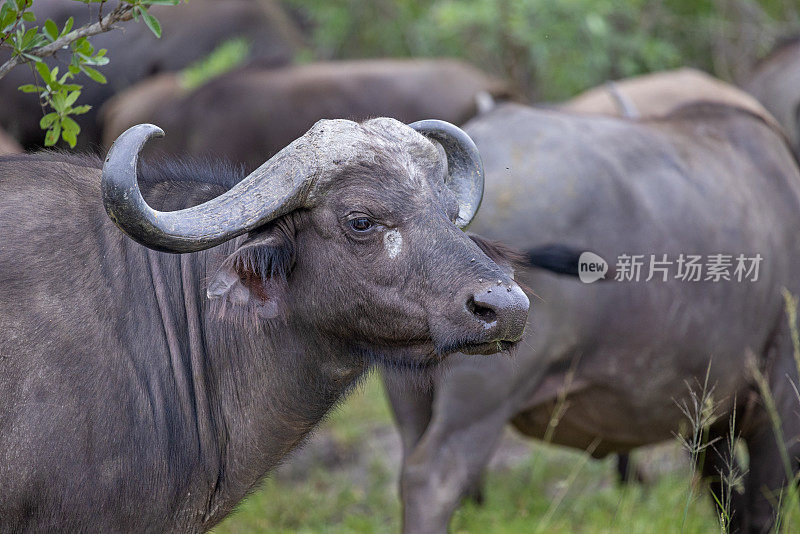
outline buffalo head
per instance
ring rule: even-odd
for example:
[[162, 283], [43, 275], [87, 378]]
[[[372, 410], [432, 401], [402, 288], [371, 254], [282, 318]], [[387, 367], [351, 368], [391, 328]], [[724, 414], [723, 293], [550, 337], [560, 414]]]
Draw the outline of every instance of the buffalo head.
[[450, 352], [492, 353], [508, 348], [521, 338], [530, 302], [508, 272], [489, 259], [462, 230], [473, 218], [483, 194], [483, 169], [476, 147], [463, 131], [443, 121], [423, 121], [407, 126], [393, 119], [381, 118], [359, 123], [342, 120], [323, 120], [224, 194], [195, 207], [169, 212], [154, 211], [143, 199], [137, 183], [138, 156], [147, 139], [164, 134], [157, 126], [141, 124], [123, 133], [110, 150], [103, 169], [103, 196], [108, 215], [126, 234], [143, 245], [162, 252], [185, 253], [207, 249], [237, 238], [234, 250], [221, 263], [208, 284], [207, 295], [231, 309], [246, 310], [263, 322], [278, 318], [309, 333], [320, 333], [354, 348], [394, 361], [425, 363]]

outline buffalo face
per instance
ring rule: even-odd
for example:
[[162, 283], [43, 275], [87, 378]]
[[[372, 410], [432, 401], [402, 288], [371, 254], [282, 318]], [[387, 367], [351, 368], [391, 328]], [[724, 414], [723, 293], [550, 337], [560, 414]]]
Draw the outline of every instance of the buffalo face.
[[[246, 237], [223, 263], [209, 284], [208, 295], [226, 306], [255, 313], [261, 321], [279, 320], [385, 359], [426, 363], [451, 352], [492, 353], [507, 349], [521, 338], [530, 302], [508, 272], [493, 261], [462, 231], [477, 209], [482, 191], [482, 169], [473, 144], [465, 134], [450, 124], [425, 121], [412, 128], [391, 119], [376, 119], [360, 124], [344, 121], [323, 121], [221, 197], [181, 212], [153, 212], [142, 200], [138, 206], [129, 178], [119, 179], [113, 164], [118, 158], [112, 149], [104, 173], [104, 191], [109, 215], [134, 239], [159, 250], [185, 252], [207, 248], [246, 233]], [[136, 155], [146, 137], [131, 148]]]

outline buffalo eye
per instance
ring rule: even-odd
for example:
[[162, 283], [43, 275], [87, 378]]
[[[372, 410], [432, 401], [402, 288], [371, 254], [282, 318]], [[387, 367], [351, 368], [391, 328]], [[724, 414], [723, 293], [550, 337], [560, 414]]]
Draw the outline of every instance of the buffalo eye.
[[373, 226], [373, 222], [367, 217], [359, 216], [361, 217], [356, 217], [349, 220], [349, 224], [352, 229], [356, 232], [360, 233], [364, 233], [370, 230]]

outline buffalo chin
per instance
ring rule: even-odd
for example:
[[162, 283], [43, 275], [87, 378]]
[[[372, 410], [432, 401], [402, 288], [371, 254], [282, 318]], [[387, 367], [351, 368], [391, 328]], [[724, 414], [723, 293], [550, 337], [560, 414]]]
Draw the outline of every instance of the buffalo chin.
[[368, 352], [368, 358], [369, 362], [387, 369], [403, 371], [417, 371], [422, 372], [434, 369], [447, 360], [450, 355], [458, 353], [469, 355], [489, 355], [501, 353], [510, 353], [517, 345], [516, 341], [499, 340], [480, 343], [463, 342], [442, 347], [437, 347], [432, 344], [424, 344], [402, 347], [385, 347], [381, 349], [373, 349]]
[[382, 351], [375, 351], [370, 356], [371, 363], [376, 364], [386, 369], [405, 371], [425, 371], [430, 370], [436, 367], [447, 358], [447, 355], [440, 355], [434, 350], [432, 346], [425, 347], [411, 348], [404, 350], [393, 349]]

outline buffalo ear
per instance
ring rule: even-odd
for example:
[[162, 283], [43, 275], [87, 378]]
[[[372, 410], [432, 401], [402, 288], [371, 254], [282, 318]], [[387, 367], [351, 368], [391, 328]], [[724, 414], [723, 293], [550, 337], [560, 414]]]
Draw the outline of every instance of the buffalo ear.
[[268, 229], [249, 235], [232, 254], [225, 259], [211, 279], [207, 289], [208, 299], [220, 300], [223, 304], [252, 311], [262, 318], [273, 319], [280, 315], [286, 298], [287, 286], [286, 278], [292, 266], [294, 258], [293, 240], [287, 233], [285, 225], [271, 225]]
[[525, 265], [525, 258], [521, 253], [500, 242], [491, 241], [475, 234], [468, 234], [468, 237], [494, 262], [507, 274], [513, 278], [516, 270]]

